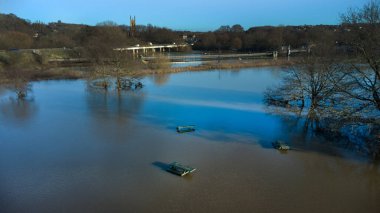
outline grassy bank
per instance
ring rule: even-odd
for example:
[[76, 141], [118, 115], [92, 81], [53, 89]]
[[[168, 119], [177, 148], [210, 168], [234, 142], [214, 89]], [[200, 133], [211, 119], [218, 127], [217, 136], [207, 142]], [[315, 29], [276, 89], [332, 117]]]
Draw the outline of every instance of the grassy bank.
[[259, 59], [255, 60], [237, 61], [232, 61], [208, 62], [198, 66], [176, 67], [174, 68], [172, 67], [156, 69], [145, 69], [132, 71], [131, 74], [141, 76], [152, 74], [157, 74], [174, 73], [192, 71], [218, 70], [239, 69], [247, 68], [262, 67], [272, 67], [277, 66], [286, 67], [290, 66], [299, 62], [298, 58], [290, 61], [284, 58], [279, 58], [275, 60], [271, 59]]
[[272, 59], [240, 60], [232, 61], [233, 60], [205, 62], [198, 66], [175, 67], [171, 67], [169, 60], [163, 60], [155, 61], [154, 64], [144, 63], [139, 60], [128, 61], [124, 62], [122, 66], [117, 67], [113, 64], [85, 64], [65, 64], [47, 63], [51, 58], [69, 58], [73, 55], [68, 55], [66, 51], [58, 50], [54, 50], [42, 51], [35, 53], [31, 51], [27, 51], [11, 53], [0, 53], [0, 83], [8, 83], [18, 79], [22, 79], [28, 81], [69, 79], [96, 78], [107, 76], [142, 76], [152, 74], [156, 74], [173, 73], [189, 71], [219, 70], [228, 69], [237, 69], [255, 67], [284, 66], [289, 66], [299, 61], [295, 58], [290, 61], [285, 58]]

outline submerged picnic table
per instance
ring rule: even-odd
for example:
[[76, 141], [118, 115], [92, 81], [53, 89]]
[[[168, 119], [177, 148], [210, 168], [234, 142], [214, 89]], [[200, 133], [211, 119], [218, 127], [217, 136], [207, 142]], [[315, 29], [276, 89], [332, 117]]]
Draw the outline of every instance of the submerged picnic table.
[[290, 146], [281, 141], [277, 141], [273, 143], [272, 144], [274, 148], [279, 150], [282, 151], [286, 151], [290, 149]]
[[183, 176], [193, 172], [197, 169], [194, 168], [189, 166], [181, 165], [181, 164], [177, 162], [172, 162], [166, 170], [174, 174], [181, 176]]
[[194, 132], [195, 130], [195, 126], [193, 125], [188, 125], [186, 126], [177, 126], [176, 131], [177, 129], [178, 134], [179, 133]]

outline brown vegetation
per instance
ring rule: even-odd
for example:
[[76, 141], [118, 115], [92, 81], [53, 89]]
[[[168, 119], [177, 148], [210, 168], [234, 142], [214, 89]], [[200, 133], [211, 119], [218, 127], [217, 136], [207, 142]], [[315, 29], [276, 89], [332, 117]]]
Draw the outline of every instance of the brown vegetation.
[[129, 74], [135, 76], [141, 76], [153, 74], [159, 74], [174, 73], [192, 71], [218, 70], [241, 69], [245, 68], [260, 67], [273, 67], [278, 66], [287, 67], [301, 62], [297, 59], [293, 59], [291, 62], [285, 59], [272, 60], [274, 59], [259, 59], [257, 60], [238, 61], [234, 62], [229, 61], [211, 62], [206, 62], [201, 65], [197, 66], [192, 66], [172, 68], [173, 67], [167, 68], [151, 69], [148, 67], [141, 69], [131, 71]]

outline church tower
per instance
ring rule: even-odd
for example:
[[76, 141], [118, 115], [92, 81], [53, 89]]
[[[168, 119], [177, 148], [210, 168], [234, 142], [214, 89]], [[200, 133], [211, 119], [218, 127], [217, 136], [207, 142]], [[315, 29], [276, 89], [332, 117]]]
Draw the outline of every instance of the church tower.
[[135, 36], [136, 32], [136, 19], [134, 15], [134, 17], [130, 16], [130, 36], [133, 37]]

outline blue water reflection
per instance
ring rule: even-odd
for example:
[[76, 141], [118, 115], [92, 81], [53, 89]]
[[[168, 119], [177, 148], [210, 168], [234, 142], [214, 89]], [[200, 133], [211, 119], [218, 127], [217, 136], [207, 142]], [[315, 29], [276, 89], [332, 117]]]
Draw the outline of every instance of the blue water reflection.
[[280, 68], [252, 68], [248, 69], [222, 71], [216, 70], [178, 73], [143, 77], [144, 86], [143, 90], [118, 92], [113, 90], [105, 91], [101, 89], [92, 88], [86, 80], [68, 81], [50, 81], [34, 82], [30, 99], [23, 101], [18, 101], [11, 92], [2, 90], [0, 97], [0, 141], [27, 140], [32, 137], [43, 139], [47, 136], [60, 140], [64, 140], [66, 134], [85, 134], [84, 139], [94, 141], [118, 141], [117, 137], [121, 135], [127, 137], [125, 130], [136, 126], [136, 121], [152, 128], [174, 133], [177, 125], [197, 125], [197, 131], [191, 135], [219, 142], [233, 142], [258, 144], [265, 148], [270, 148], [273, 141], [282, 140], [297, 148], [336, 154], [334, 147], [323, 142], [322, 138], [305, 136], [302, 127], [295, 116], [286, 117], [275, 113], [271, 113], [263, 103], [263, 94], [265, 90], [278, 84], [282, 79], [283, 73]]
[[[235, 71], [220, 71], [192, 72], [175, 74], [171, 75], [164, 87], [157, 87], [151, 79], [145, 79], [145, 97], [144, 106], [140, 114], [143, 120], [166, 126], [168, 128], [173, 128], [177, 125], [186, 124], [192, 124], [197, 125], [199, 131], [196, 135], [227, 141], [236, 141], [242, 136], [247, 136], [242, 140], [245, 142], [260, 141], [264, 140], [268, 142], [276, 139], [285, 137], [281, 130], [281, 119], [277, 116], [270, 115], [265, 112], [266, 107], [263, 104], [263, 92], [269, 87], [273, 86], [279, 82], [281, 75], [279, 70], [268, 68], [262, 68], [260, 69], [247, 69]], [[234, 137], [222, 137], [221, 135], [231, 135]]]
[[[66, 125], [72, 122], [86, 123], [87, 127], [93, 126], [97, 123], [109, 123], [116, 120], [116, 126], [133, 119], [173, 131], [177, 125], [193, 124], [197, 126], [196, 136], [203, 137], [219, 141], [252, 143], [259, 141], [266, 147], [271, 141], [281, 138], [286, 138], [287, 134], [283, 133], [283, 123], [280, 117], [266, 113], [263, 103], [263, 93], [265, 89], [278, 83], [281, 76], [279, 69], [263, 68], [230, 71], [211, 71], [179, 73], [157, 77], [147, 77], [143, 79], [145, 86], [141, 91], [129, 92], [104, 91], [91, 88], [86, 81], [53, 81], [37, 82], [33, 84], [33, 96], [35, 100], [14, 107], [16, 102], [9, 99], [8, 95], [3, 95], [1, 100], [2, 118], [13, 122], [24, 122], [33, 117], [37, 118], [31, 125], [38, 123], [42, 125], [49, 123], [60, 129], [59, 125]], [[37, 107], [40, 113], [35, 116]], [[6, 128], [12, 128], [9, 124]]]

